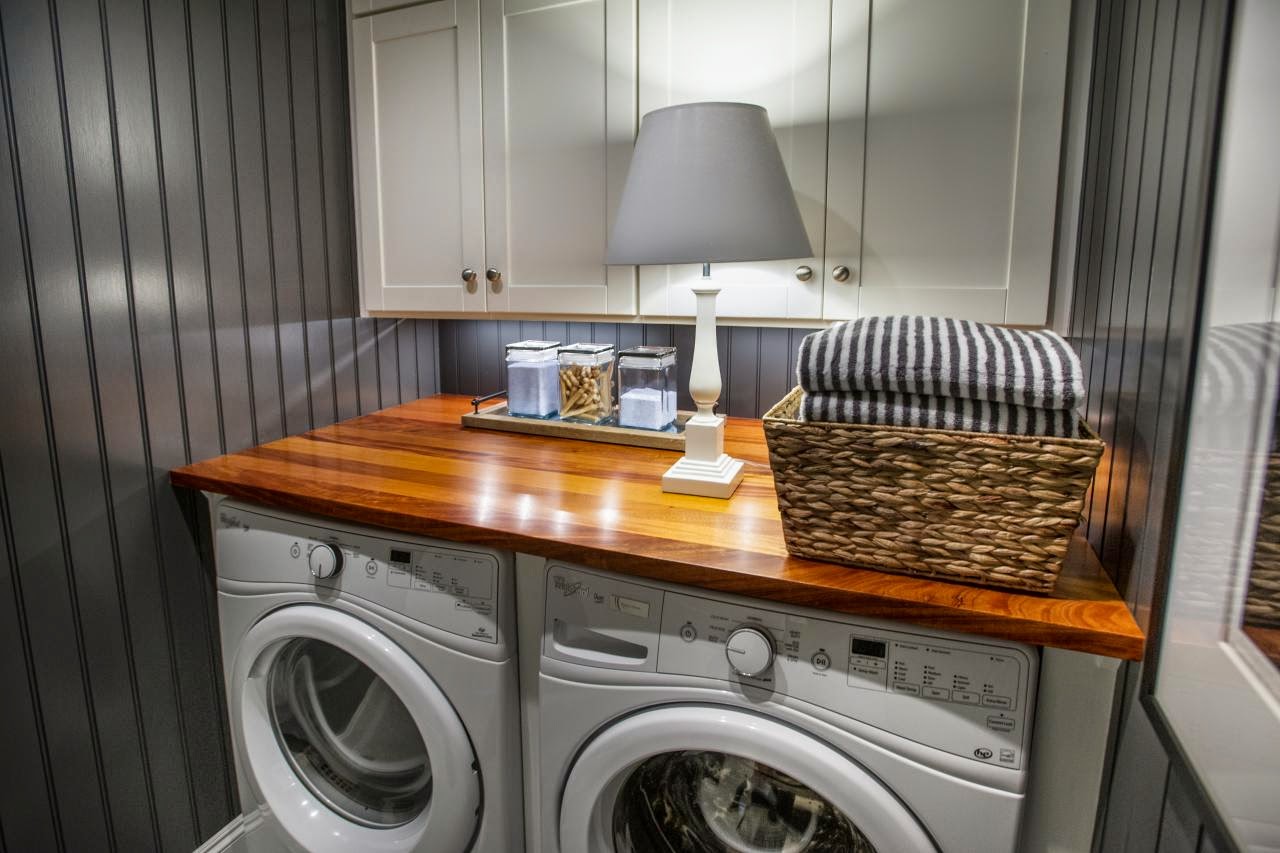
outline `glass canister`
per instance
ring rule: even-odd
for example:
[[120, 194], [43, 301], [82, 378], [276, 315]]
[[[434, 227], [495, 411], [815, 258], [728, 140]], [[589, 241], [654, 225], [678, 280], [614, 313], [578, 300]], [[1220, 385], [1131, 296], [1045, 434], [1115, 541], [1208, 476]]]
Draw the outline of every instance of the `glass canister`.
[[508, 413], [513, 415], [543, 419], [555, 416], [558, 412], [560, 403], [557, 354], [560, 342], [527, 340], [506, 345]]
[[619, 388], [619, 412], [618, 421], [620, 426], [664, 431], [676, 420], [677, 383], [676, 364], [676, 351], [674, 347], [637, 346], [620, 351], [618, 358]]
[[592, 423], [601, 423], [612, 417], [613, 397], [614, 348], [610, 345], [587, 343], [579, 343], [559, 348], [560, 419], [565, 420]]

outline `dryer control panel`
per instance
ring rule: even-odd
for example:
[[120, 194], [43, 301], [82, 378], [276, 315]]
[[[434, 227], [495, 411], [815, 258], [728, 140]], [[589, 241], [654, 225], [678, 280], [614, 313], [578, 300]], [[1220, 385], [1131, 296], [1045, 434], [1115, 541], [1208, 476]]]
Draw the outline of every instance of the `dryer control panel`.
[[224, 504], [217, 513], [217, 571], [220, 578], [251, 583], [309, 584], [321, 595], [341, 593], [357, 597], [450, 633], [489, 643], [498, 643], [497, 603], [499, 566], [511, 556], [486, 549], [462, 549], [426, 540], [383, 538], [337, 526], [310, 525]]
[[946, 752], [995, 766], [1022, 769], [1027, 746], [1038, 660], [1036, 649], [1021, 644], [979, 640], [949, 633], [928, 633], [881, 620], [869, 620], [719, 599], [657, 587], [554, 564], [548, 576], [546, 656], [580, 664], [657, 672], [734, 683], [792, 697]]

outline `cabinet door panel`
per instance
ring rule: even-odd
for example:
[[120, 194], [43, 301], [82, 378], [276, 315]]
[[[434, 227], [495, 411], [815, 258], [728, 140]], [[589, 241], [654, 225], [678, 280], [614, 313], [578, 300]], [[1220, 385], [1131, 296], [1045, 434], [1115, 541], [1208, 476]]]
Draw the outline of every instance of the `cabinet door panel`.
[[444, 1], [356, 19], [352, 24], [354, 124], [360, 259], [366, 310], [484, 311], [484, 291], [469, 293], [460, 278], [462, 268], [483, 264], [483, 210], [480, 141], [478, 10], [473, 0]]
[[[858, 271], [861, 265], [862, 235], [863, 176], [866, 130], [866, 91], [871, 0], [832, 0], [830, 71], [831, 82], [827, 157], [828, 181], [825, 241], [826, 263], [814, 271], [823, 284], [823, 316], [832, 319], [857, 318], [859, 307]], [[846, 265], [852, 272], [844, 282], [834, 280], [833, 269]]]
[[502, 271], [503, 286], [486, 294], [489, 311], [571, 314], [634, 314], [636, 310], [635, 269], [604, 266], [610, 224], [624, 181], [635, 131], [634, 56], [634, 0], [505, 0], [484, 1], [487, 265]]
[[[970, 313], [995, 322], [1043, 323], [1046, 317], [1070, 4], [1059, 0], [972, 0], [962, 3], [931, 3], [918, 0], [878, 0], [873, 4], [868, 79], [860, 315], [927, 307], [937, 298], [938, 312], [968, 291], [974, 298]], [[1016, 292], [1015, 311], [1006, 310], [1006, 295]]]
[[[827, 109], [830, 0], [641, 0], [639, 10], [639, 85], [641, 113], [672, 104], [700, 101], [744, 101], [767, 108], [816, 257], [758, 263], [714, 265], [712, 275], [723, 288], [718, 300], [718, 314], [731, 317], [817, 318], [822, 312], [822, 266], [827, 176]], [[694, 314], [694, 299], [688, 287], [701, 277], [700, 266], [641, 267], [641, 312], [646, 315], [685, 316]], [[816, 271], [808, 282], [798, 282], [793, 271], [803, 263]]]

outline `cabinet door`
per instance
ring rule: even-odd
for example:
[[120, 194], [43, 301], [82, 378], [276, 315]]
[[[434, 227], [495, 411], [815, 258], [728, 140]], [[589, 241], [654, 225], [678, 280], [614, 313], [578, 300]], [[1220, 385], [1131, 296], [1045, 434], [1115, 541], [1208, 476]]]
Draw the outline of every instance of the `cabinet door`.
[[[1070, 9], [1067, 0], [968, 0], [962, 4], [914, 0], [875, 0], [871, 9], [861, 246], [830, 245], [832, 261], [858, 255], [858, 314], [923, 313], [1022, 324], [1044, 323], [1047, 312]], [[832, 298], [828, 317], [848, 316], [849, 300]], [[831, 187], [833, 196], [848, 192], [842, 187]]]
[[483, 205], [478, 0], [444, 0], [356, 19], [352, 23], [353, 127], [361, 274], [366, 311], [484, 311], [486, 295], [478, 283], [468, 287], [461, 279], [462, 268], [475, 267], [483, 281]]
[[[827, 168], [828, 61], [831, 0], [639, 0], [639, 93], [641, 114], [663, 106], [696, 101], [741, 101], [763, 105], [768, 111], [816, 257], [756, 263], [713, 265], [711, 274], [722, 288], [717, 307], [719, 316], [810, 319], [821, 317], [823, 240]], [[702, 275], [700, 266], [640, 267], [641, 314], [685, 317], [694, 313], [694, 300], [689, 288]], [[798, 265], [809, 265], [816, 274], [805, 283], [796, 279]]]
[[483, 0], [486, 223], [487, 266], [501, 271], [501, 282], [486, 283], [488, 310], [528, 313], [635, 315], [636, 311], [635, 268], [604, 266], [609, 232], [625, 180], [636, 129], [635, 62], [635, 0]]
[[[825, 250], [827, 263], [815, 267], [815, 276], [823, 285], [823, 317], [837, 319], [857, 318], [859, 300], [858, 271], [861, 264], [864, 163], [867, 123], [866, 104], [871, 0], [833, 0], [831, 26], [830, 81], [827, 164], [828, 168], [828, 189], [826, 195]], [[836, 280], [836, 271], [843, 267], [840, 275], [843, 280]]]

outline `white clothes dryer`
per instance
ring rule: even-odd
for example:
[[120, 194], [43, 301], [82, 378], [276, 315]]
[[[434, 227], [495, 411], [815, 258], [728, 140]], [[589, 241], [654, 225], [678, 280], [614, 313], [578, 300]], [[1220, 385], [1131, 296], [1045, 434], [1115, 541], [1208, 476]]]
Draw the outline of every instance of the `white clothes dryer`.
[[211, 496], [219, 611], [230, 721], [245, 833], [235, 850], [388, 853], [509, 853], [523, 847], [523, 828], [512, 555], [489, 549], [468, 547], [254, 507]]
[[532, 656], [525, 656], [525, 708], [527, 838], [530, 850], [554, 853], [1013, 853], [1018, 847], [1039, 654], [1031, 647], [709, 593], [552, 562], [540, 572], [522, 570], [518, 578], [520, 631], [527, 648], [540, 648], [534, 680]]

